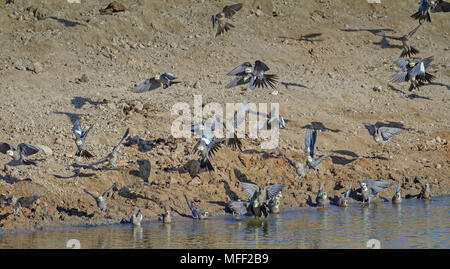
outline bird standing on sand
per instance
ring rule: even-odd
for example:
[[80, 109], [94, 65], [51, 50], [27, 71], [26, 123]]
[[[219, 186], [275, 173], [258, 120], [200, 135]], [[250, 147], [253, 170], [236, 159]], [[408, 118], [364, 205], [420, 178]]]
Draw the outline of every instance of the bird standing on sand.
[[214, 29], [217, 24], [217, 28], [216, 32], [215, 37], [228, 31], [232, 28], [236, 27], [227, 20], [230, 20], [234, 14], [242, 8], [242, 4], [240, 3], [236, 4], [225, 6], [221, 12], [211, 16], [211, 22]]

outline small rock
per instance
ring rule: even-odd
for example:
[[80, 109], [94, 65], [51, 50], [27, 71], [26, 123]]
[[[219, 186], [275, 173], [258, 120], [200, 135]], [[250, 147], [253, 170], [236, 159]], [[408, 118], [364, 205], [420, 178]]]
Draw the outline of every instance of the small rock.
[[438, 135], [435, 139], [437, 143], [441, 143], [442, 141], [440, 137]]
[[42, 151], [47, 155], [52, 155], [53, 152], [52, 151], [48, 146], [42, 145], [36, 145], [36, 149], [37, 148], [41, 151]]
[[331, 78], [334, 78], [334, 73], [332, 72], [328, 72], [328, 76]]
[[440, 169], [442, 167], [441, 164], [436, 164], [435, 167], [436, 169]]
[[382, 88], [382, 86], [378, 85], [376, 86], [375, 87], [374, 85], [373, 90], [377, 92], [381, 92]]
[[255, 15], [259, 17], [259, 16], [263, 15], [263, 14], [262, 10], [258, 9], [257, 9], [255, 13]]
[[34, 62], [32, 66], [28, 68], [31, 71], [35, 73], [39, 73], [43, 71], [43, 67], [42, 67], [41, 63], [37, 62]]
[[197, 89], [198, 88], [200, 87], [200, 83], [201, 82], [197, 81], [193, 84], [193, 88]]
[[279, 92], [276, 90], [274, 90], [271, 94], [276, 96], [276, 94], [277, 96]]

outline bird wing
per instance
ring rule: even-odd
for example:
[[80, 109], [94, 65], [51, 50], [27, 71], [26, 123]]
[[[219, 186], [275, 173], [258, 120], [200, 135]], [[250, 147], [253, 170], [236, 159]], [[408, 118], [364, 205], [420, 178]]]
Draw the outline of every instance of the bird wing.
[[395, 83], [399, 83], [408, 81], [407, 76], [408, 78], [408, 72], [404, 71], [400, 72], [399, 72], [391, 76], [390, 80], [388, 81]]
[[317, 167], [318, 165], [330, 155], [330, 153], [328, 153], [316, 159], [313, 159], [312, 164], [313, 167]]
[[83, 133], [83, 137], [85, 138], [94, 125], [95, 124], [91, 124], [89, 128]]
[[76, 138], [76, 139], [80, 139], [83, 135], [83, 131], [80, 123], [78, 119], [76, 119], [76, 121], [74, 123], [72, 130]]
[[242, 124], [245, 120], [247, 115], [249, 112], [249, 108], [248, 97], [244, 99], [244, 100], [240, 105], [237, 112], [236, 125], [235, 127], [237, 127]]
[[401, 184], [399, 181], [397, 188], [396, 189], [396, 193], [399, 193], [401, 190]]
[[348, 198], [350, 194], [352, 186], [352, 182], [347, 189], [345, 193], [345, 198]]
[[282, 191], [282, 190], [285, 185], [286, 184], [274, 184], [266, 187], [266, 198], [269, 200], [275, 197], [278, 193]]
[[379, 129], [381, 134], [385, 141], [386, 140], [390, 140], [397, 134], [401, 131], [403, 130], [399, 128], [389, 127], [380, 127]]
[[239, 85], [246, 84], [245, 77], [246, 76], [238, 76], [236, 77], [225, 86], [225, 88], [231, 88]]
[[83, 191], [91, 196], [96, 200], [98, 199], [98, 196], [95, 195], [91, 193], [85, 189]]
[[100, 159], [99, 160], [88, 163], [81, 163], [75, 162], [74, 165], [80, 167], [89, 167], [97, 164], [102, 163], [110, 159], [115, 152], [116, 152], [118, 148], [123, 142], [128, 135], [129, 131], [129, 129], [128, 127], [124, 135], [120, 141], [107, 156]]
[[140, 93], [152, 90], [157, 88], [161, 86], [161, 84], [157, 81], [156, 81], [154, 77], [153, 77], [144, 81], [138, 85], [134, 86], [131, 90], [131, 91], [136, 93]]
[[413, 37], [411, 36], [414, 35], [417, 30], [422, 26], [422, 23], [418, 23], [420, 24], [417, 26], [411, 31], [407, 34], [407, 38]]
[[287, 160], [288, 160], [288, 161], [292, 166], [296, 168], [296, 164], [294, 160], [286, 155], [277, 147], [275, 148], [277, 152]]
[[312, 133], [310, 129], [307, 129], [305, 137], [305, 147], [307, 155], [312, 157], [313, 159], [314, 155], [314, 149], [317, 133], [318, 132], [314, 129]]
[[261, 71], [268, 71], [269, 69], [267, 65], [261, 61], [257, 60], [256, 62], [255, 60], [255, 70], [256, 72]]
[[399, 68], [401, 68], [402, 71], [407, 71], [407, 67], [409, 63], [409, 60], [403, 59], [399, 59], [394, 62]]
[[211, 20], [213, 28], [215, 27], [215, 17], [213, 14], [211, 17]]
[[234, 14], [242, 8], [242, 4], [240, 2], [239, 4], [235, 4], [226, 6], [223, 8], [223, 12], [224, 12], [226, 18], [230, 19]]
[[160, 76], [168, 78], [169, 80], [173, 80], [177, 78], [172, 74], [167, 72], [165, 72]]
[[372, 181], [372, 185], [371, 183], [369, 186], [374, 194], [376, 194], [392, 185], [392, 183], [391, 182], [387, 182], [378, 180], [379, 181]]
[[0, 152], [4, 154], [7, 154], [5, 153], [9, 150], [13, 150], [14, 152], [15, 148], [10, 145], [6, 143], [2, 142], [1, 144], [0, 142]]
[[257, 185], [250, 183], [244, 182], [240, 182], [241, 187], [245, 193], [250, 197], [248, 198], [253, 198], [255, 193], [258, 192], [259, 192], [259, 187]]
[[188, 206], [192, 213], [194, 218], [196, 217], [196, 214], [195, 214], [198, 209], [195, 207], [193, 205], [190, 199], [185, 195], [184, 196], [185, 198]]
[[424, 65], [425, 69], [427, 69], [428, 68], [430, 64], [433, 60], [434, 57], [432, 56], [425, 58], [418, 62], [422, 62]]
[[243, 201], [233, 201], [229, 203], [228, 206], [233, 212], [240, 215], [244, 215], [248, 213], [247, 212], [248, 203]]
[[111, 187], [106, 190], [102, 195], [102, 197], [106, 197], [110, 191], [114, 188], [116, 188], [116, 183], [114, 183]]
[[375, 125], [370, 124], [366, 123], [364, 123], [365, 128], [368, 130], [370, 135], [373, 136], [375, 134], [376, 130], [376, 129]]
[[245, 72], [246, 67], [247, 68], [251, 68], [252, 66], [250, 62], [244, 62], [244, 63], [238, 66], [228, 73], [226, 74], [229, 75], [238, 75], [240, 73]]
[[39, 150], [33, 146], [24, 143], [20, 143], [18, 146], [19, 151], [25, 155], [25, 156], [29, 156], [37, 153]]

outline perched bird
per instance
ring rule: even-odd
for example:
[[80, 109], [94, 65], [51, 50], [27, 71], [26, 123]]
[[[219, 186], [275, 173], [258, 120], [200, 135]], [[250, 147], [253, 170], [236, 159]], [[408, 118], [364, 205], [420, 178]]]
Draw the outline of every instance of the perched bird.
[[138, 208], [133, 214], [131, 217], [130, 222], [135, 226], [141, 226], [141, 222], [143, 218], [143, 215], [140, 209], [140, 207], [138, 207]]
[[88, 194], [94, 198], [96, 202], [100, 212], [102, 212], [106, 210], [106, 198], [111, 190], [116, 188], [116, 183], [114, 183], [111, 187], [106, 190], [102, 195], [98, 196], [95, 195], [91, 193], [85, 189], [83, 191]]
[[431, 193], [431, 187], [428, 183], [424, 185], [426, 186], [424, 187], [423, 187], [421, 192], [418, 196], [419, 200], [420, 199], [430, 200], [432, 196]]
[[314, 151], [317, 135], [317, 130], [313, 129], [312, 133], [310, 129], [307, 129], [305, 137], [305, 148], [307, 157], [306, 160], [306, 164], [305, 168], [308, 170], [311, 169], [309, 168], [314, 169], [316, 174], [317, 174], [318, 167], [321, 162], [327, 158], [330, 154], [331, 153], [328, 153], [318, 158], [314, 158]]
[[431, 82], [435, 77], [432, 75], [426, 72], [426, 70], [432, 61], [433, 60], [433, 56], [422, 59], [417, 62], [409, 61], [411, 60], [400, 59], [395, 61], [396, 65], [401, 68], [401, 71], [391, 76], [390, 82], [397, 83], [406, 82], [410, 81], [409, 92], [416, 88], [418, 89], [422, 86], [425, 85], [425, 81]]
[[213, 141], [213, 134], [216, 122], [210, 123], [210, 119], [208, 119], [205, 124], [206, 127], [201, 128], [202, 130], [202, 134], [200, 139], [196, 145], [194, 146], [193, 153], [200, 153], [200, 168], [205, 168], [206, 167], [208, 171], [215, 171], [210, 161], [210, 157], [214, 156], [215, 152], [221, 147], [221, 143], [226, 139], [224, 138], [220, 138]]
[[399, 182], [395, 193], [393, 197], [392, 198], [392, 203], [397, 204], [402, 202], [401, 191], [401, 183]]
[[384, 144], [393, 139], [395, 135], [397, 135], [403, 129], [392, 127], [386, 127], [388, 126], [378, 127], [377, 126], [370, 124], [366, 123], [364, 124], [370, 135], [374, 138], [375, 142], [384, 147]]
[[249, 89], [254, 90], [256, 87], [261, 88], [266, 88], [268, 84], [270, 87], [275, 88], [274, 84], [278, 82], [277, 81], [278, 76], [275, 74], [265, 74], [269, 69], [266, 64], [258, 60], [254, 62], [254, 68], [250, 62], [246, 62], [238, 66], [228, 73], [227, 75], [234, 75], [235, 77], [232, 81], [225, 86], [225, 88], [229, 88], [248, 83]]
[[213, 30], [217, 24], [217, 28], [215, 36], [215, 37], [226, 32], [232, 28], [230, 27], [236, 27], [227, 20], [230, 20], [234, 14], [242, 8], [242, 3], [236, 4], [225, 6], [221, 12], [211, 16], [211, 19]]
[[273, 198], [268, 200], [267, 205], [268, 203], [269, 212], [274, 214], [278, 214], [280, 211], [280, 207], [281, 203], [280, 203], [283, 196], [281, 190], [280, 192], [276, 194]]
[[138, 85], [136, 85], [130, 90], [133, 92], [140, 93], [152, 90], [158, 88], [162, 85], [164, 90], [165, 89], [174, 84], [181, 83], [178, 81], [172, 81], [176, 79], [176, 77], [170, 73], [165, 72], [162, 74], [156, 74], [155, 76], [144, 81]]
[[389, 182], [385, 182], [382, 178], [378, 180], [369, 179], [365, 180], [360, 183], [361, 189], [362, 191], [363, 203], [364, 205], [366, 201], [370, 204], [371, 199], [376, 196], [379, 192], [389, 187], [393, 183]]
[[305, 172], [307, 171], [307, 166], [306, 164], [302, 164], [298, 162], [296, 162], [285, 154], [277, 147], [275, 147], [275, 150], [291, 164], [296, 170], [297, 176], [301, 178], [305, 177], [306, 176]]
[[417, 19], [421, 22], [424, 20], [426, 20], [429, 22], [431, 22], [431, 18], [429, 12], [429, 11], [432, 5], [436, 1], [431, 1], [431, 4], [429, 0], [421, 0], [419, 6], [419, 8], [417, 12], [411, 15], [412, 18]]
[[108, 161], [110, 164], [115, 165], [117, 157], [116, 152], [125, 139], [128, 135], [129, 131], [129, 128], [128, 128], [119, 142], [106, 157], [104, 157], [96, 161], [88, 163], [81, 163], [75, 162], [73, 165], [73, 166], [78, 167], [89, 167]]
[[346, 190], [341, 196], [338, 201], [338, 206], [343, 207], [347, 207], [348, 205], [348, 200], [351, 190], [352, 184], [350, 184], [348, 188]]
[[6, 143], [1, 142], [0, 145], [0, 152], [7, 155], [20, 162], [27, 165], [36, 165], [36, 164], [35, 160], [32, 160], [27, 157], [36, 154], [39, 150], [33, 146], [29, 145], [30, 144], [21, 143], [18, 145], [17, 150], [12, 146]]
[[190, 209], [192, 213], [192, 217], [195, 219], [206, 219], [208, 217], [209, 213], [207, 212], [203, 212], [193, 205], [190, 199], [185, 195], [184, 195], [189, 208]]
[[442, 0], [438, 0], [436, 1], [431, 1], [431, 7], [430, 11], [433, 13], [440, 12], [450, 12], [450, 3]]
[[268, 210], [268, 202], [276, 196], [283, 188], [285, 184], [277, 184], [269, 185], [265, 187], [261, 190], [257, 185], [251, 183], [241, 182], [240, 184], [244, 192], [250, 197], [248, 202], [250, 207], [250, 211], [253, 216], [258, 217], [262, 216], [267, 217], [269, 213]]
[[418, 50], [414, 47], [410, 45], [410, 39], [420, 27], [421, 27], [423, 23], [420, 23], [420, 24], [407, 34], [399, 37], [393, 36], [386, 36], [386, 37], [397, 40], [402, 41], [403, 47], [402, 51], [400, 55], [401, 59], [403, 57], [412, 57], [410, 56], [419, 53], [419, 50]]
[[319, 190], [316, 199], [316, 205], [319, 206], [324, 207], [329, 205], [330, 203], [330, 202], [327, 196], [327, 193], [323, 191], [322, 186], [319, 182]]
[[161, 214], [162, 216], [162, 222], [165, 224], [170, 224], [171, 222], [171, 215], [169, 210], [167, 210], [166, 213]]
[[79, 156], [90, 158], [94, 156], [86, 150], [85, 141], [87, 135], [91, 129], [94, 125], [93, 123], [84, 133], [78, 118], [74, 124], [72, 130], [75, 136], [75, 142], [77, 147], [77, 151], [74, 155]]

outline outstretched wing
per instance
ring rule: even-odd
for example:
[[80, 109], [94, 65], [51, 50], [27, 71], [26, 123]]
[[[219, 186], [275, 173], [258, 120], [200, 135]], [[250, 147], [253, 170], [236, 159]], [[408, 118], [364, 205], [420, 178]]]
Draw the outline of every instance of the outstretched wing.
[[83, 136], [83, 131], [80, 123], [78, 119], [76, 119], [76, 121], [74, 123], [72, 130], [74, 134], [76, 139], [78, 140], [79, 139]]
[[177, 78], [172, 74], [167, 72], [166, 72], [165, 72], [160, 76], [164, 76], [170, 80], [173, 80]]
[[310, 129], [307, 129], [305, 137], [305, 147], [307, 155], [312, 157], [313, 159], [314, 155], [314, 148], [316, 140], [317, 135], [317, 131], [314, 129], [312, 133]]
[[8, 150], [13, 150], [14, 152], [15, 148], [10, 145], [6, 143], [2, 142], [1, 144], [0, 142], [0, 152], [4, 154], [6, 154]]
[[396, 193], [399, 193], [401, 190], [401, 182], [399, 182], [397, 188], [396, 189]]
[[255, 71], [268, 71], [269, 69], [267, 65], [261, 61], [257, 60], [256, 62], [255, 60]]
[[152, 90], [157, 88], [161, 86], [161, 84], [157, 81], [156, 81], [154, 77], [153, 77], [144, 81], [138, 85], [134, 86], [131, 90], [131, 91], [136, 93], [140, 93]]
[[226, 74], [229, 75], [237, 75], [241, 73], [245, 72], [246, 67], [247, 68], [251, 68], [252, 66], [250, 62], [244, 62], [244, 63], [238, 66], [228, 73]]
[[244, 201], [233, 201], [229, 202], [228, 206], [231, 210], [233, 213], [241, 215], [246, 215], [248, 211], [247, 209], [248, 205], [248, 203]]
[[407, 34], [407, 38], [413, 37], [411, 36], [414, 35], [417, 30], [421, 27], [423, 23], [419, 23], [419, 25], [417, 26], [411, 31]]
[[94, 125], [93, 123], [91, 126], [90, 124], [90, 127], [83, 133], [83, 137], [85, 138]]
[[102, 195], [102, 197], [106, 197], [110, 191], [114, 188], [116, 188], [116, 183], [114, 183], [111, 187], [106, 190]]
[[376, 194], [387, 188], [393, 184], [391, 182], [387, 182], [378, 180], [379, 181], [373, 181], [372, 184], [369, 185], [372, 190], [373, 193]]
[[91, 193], [85, 189], [83, 191], [91, 196], [96, 200], [98, 199], [98, 196], [95, 195]]
[[39, 150], [33, 146], [32, 146], [28, 144], [22, 143], [18, 145], [18, 147], [19, 151], [25, 155], [25, 156], [29, 156], [37, 153]]
[[190, 199], [185, 195], [184, 196], [185, 198], [188, 206], [191, 211], [193, 215], [193, 217], [197, 217], [195, 215], [196, 210], [197, 210], [193, 205]]
[[285, 185], [283, 184], [274, 184], [266, 187], [266, 199], [269, 200], [275, 197], [278, 193], [282, 191], [282, 190]]
[[370, 135], [373, 136], [375, 134], [376, 130], [376, 129], [375, 125], [370, 124], [366, 123], [364, 123], [365, 128], [368, 130]]
[[403, 130], [399, 128], [389, 127], [380, 127], [379, 129], [382, 136], [384, 140], [390, 140], [401, 131]]
[[241, 85], [245, 84], [248, 82], [245, 80], [245, 76], [238, 76], [236, 77], [225, 86], [225, 88], [230, 88]]
[[96, 165], [100, 163], [102, 163], [110, 159], [117, 150], [118, 148], [123, 142], [128, 135], [129, 131], [129, 129], [128, 127], [124, 135], [120, 141], [107, 156], [100, 159], [96, 161], [88, 163], [80, 163], [76, 162], [75, 161], [74, 166], [81, 167], [88, 167]]
[[242, 8], [242, 4], [240, 2], [239, 4], [235, 4], [227, 6], [224, 7], [223, 10], [224, 13], [226, 18], [230, 19], [234, 14]]
[[394, 62], [402, 71], [407, 71], [407, 67], [409, 63], [409, 60], [401, 59], [399, 59]]
[[246, 194], [248, 195], [250, 199], [254, 197], [254, 194], [257, 192], [259, 192], [259, 187], [256, 185], [251, 183], [241, 182], [240, 183], [241, 187]]

